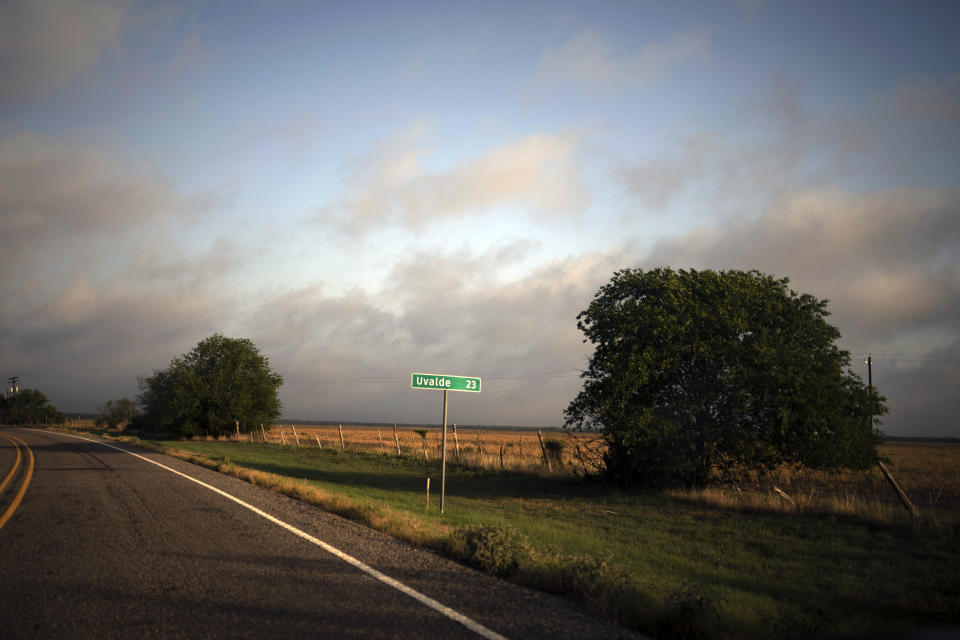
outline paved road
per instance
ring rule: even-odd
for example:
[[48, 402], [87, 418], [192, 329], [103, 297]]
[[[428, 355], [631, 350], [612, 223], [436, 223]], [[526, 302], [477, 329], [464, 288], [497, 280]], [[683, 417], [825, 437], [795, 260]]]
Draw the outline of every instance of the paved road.
[[[570, 603], [500, 581], [296, 501], [172, 458], [123, 445], [106, 445], [48, 431], [2, 428], [0, 432], [21, 440], [35, 456], [35, 468], [22, 501], [0, 530], [0, 635], [7, 637], [66, 637], [445, 638], [597, 638], [636, 637], [586, 614]], [[26, 475], [27, 448], [0, 436], [0, 482], [14, 464], [18, 447], [23, 458], [19, 470], [0, 496], [0, 515], [6, 510]], [[353, 565], [316, 543], [327, 544], [356, 560]], [[205, 483], [247, 504], [241, 504], [175, 472]]]

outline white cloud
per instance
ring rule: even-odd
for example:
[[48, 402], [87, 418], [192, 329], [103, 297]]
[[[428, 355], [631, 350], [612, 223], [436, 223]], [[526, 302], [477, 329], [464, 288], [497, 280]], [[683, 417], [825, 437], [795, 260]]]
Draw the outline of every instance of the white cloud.
[[[143, 266], [146, 256], [137, 252], [146, 244], [148, 254], [166, 241], [165, 254], [172, 260], [182, 259], [179, 250], [170, 244], [179, 224], [188, 216], [192, 223], [222, 200], [218, 194], [181, 195], [148, 165], [118, 157], [99, 148], [29, 135], [9, 138], [0, 138], [0, 265], [16, 274], [22, 285], [26, 278], [38, 277], [49, 282], [53, 273], [65, 273], [71, 277], [81, 268], [86, 274], [111, 261], [118, 267], [126, 262]], [[0, 290], [16, 286], [7, 282]]]
[[[636, 262], [636, 255], [624, 250], [585, 255], [543, 265], [506, 282], [497, 277], [490, 257], [519, 249], [511, 246], [484, 253], [442, 252], [415, 254], [396, 266], [383, 289], [373, 294], [355, 290], [341, 296], [326, 296], [319, 286], [282, 293], [264, 302], [249, 333], [264, 336], [264, 345], [290, 381], [284, 390], [288, 415], [392, 421], [419, 419], [425, 397], [408, 391], [411, 370], [433, 370], [453, 373], [493, 375], [479, 400], [456, 399], [461, 408], [458, 421], [545, 424], [560, 424], [562, 411], [580, 386], [575, 370], [584, 366], [586, 352], [575, 319], [614, 270]], [[500, 380], [504, 374], [545, 372], [567, 372], [567, 377]], [[482, 275], [464, 282], [443, 276], [466, 267]], [[350, 385], [328, 384], [337, 379], [375, 381]]]
[[28, 100], [42, 97], [93, 67], [107, 50], [118, 43], [122, 33], [126, 11], [124, 0], [46, 0], [38, 2], [5, 2], [0, 5], [0, 78], [0, 102]]
[[859, 318], [858, 327], [896, 328], [904, 314], [915, 307], [920, 316], [929, 317], [936, 312], [943, 313], [951, 298], [960, 294], [960, 283], [954, 282], [956, 263], [944, 257], [960, 255], [960, 191], [893, 189], [870, 194], [858, 194], [836, 190], [818, 190], [790, 195], [759, 218], [701, 231], [661, 242], [650, 257], [654, 262], [705, 267], [755, 268], [789, 278], [816, 295], [834, 300], [834, 306], [844, 307], [844, 301], [857, 300], [863, 304], [851, 304], [844, 314]]
[[799, 96], [788, 84], [774, 83], [760, 99], [742, 106], [738, 116], [743, 125], [742, 129], [702, 129], [693, 131], [667, 145], [666, 150], [655, 154], [614, 159], [612, 167], [613, 173], [627, 193], [650, 212], [664, 212], [680, 200], [687, 212], [700, 212], [706, 216], [757, 215], [777, 198], [818, 184], [831, 183], [849, 155], [849, 131], [826, 118], [817, 118], [802, 110]]
[[898, 113], [910, 116], [933, 117], [953, 121], [960, 119], [960, 75], [955, 74], [945, 77], [921, 76], [899, 86], [892, 91], [888, 99], [893, 109]]
[[534, 216], [577, 215], [585, 210], [591, 196], [580, 176], [576, 161], [577, 142], [572, 136], [533, 134], [442, 170], [429, 172], [422, 163], [425, 150], [408, 145], [389, 145], [363, 157], [355, 163], [351, 190], [338, 202], [323, 208], [320, 217], [341, 215], [347, 229], [355, 232], [367, 230], [373, 226], [400, 222], [411, 228], [420, 228], [432, 219], [460, 217], [484, 212], [502, 206], [518, 206]]
[[635, 52], [619, 56], [613, 51], [604, 35], [595, 29], [585, 29], [558, 47], [544, 50], [537, 73], [541, 78], [567, 80], [591, 86], [647, 86], [659, 81], [676, 66], [687, 61], [705, 59], [709, 52], [709, 37], [705, 30], [688, 30], [675, 33], [662, 40], [646, 42]]
[[107, 231], [114, 232], [135, 226], [163, 211], [176, 211], [184, 203], [146, 168], [136, 169], [124, 165], [98, 149], [25, 135], [0, 140], [0, 245], [5, 255], [12, 256], [35, 248], [34, 243], [44, 238], [76, 238]]

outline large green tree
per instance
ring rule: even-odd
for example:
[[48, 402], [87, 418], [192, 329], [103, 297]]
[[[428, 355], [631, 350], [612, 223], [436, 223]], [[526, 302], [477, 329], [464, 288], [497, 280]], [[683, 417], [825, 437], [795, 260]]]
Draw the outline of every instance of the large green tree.
[[702, 486], [710, 481], [713, 470], [770, 468], [786, 462], [822, 468], [861, 468], [876, 462], [879, 417], [887, 412], [884, 400], [850, 370], [850, 355], [835, 344], [840, 332], [826, 322], [828, 301], [788, 289], [788, 281], [757, 272], [659, 269], [627, 269], [616, 272], [578, 319], [578, 326], [596, 349], [584, 374], [584, 388], [565, 410], [566, 427], [599, 429], [607, 438], [606, 470], [615, 479], [632, 486]]
[[173, 359], [168, 367], [140, 380], [139, 402], [143, 410], [142, 422], [150, 429], [180, 436], [203, 435], [220, 435], [232, 432], [238, 420], [241, 430], [252, 430], [262, 423], [270, 423], [279, 418], [282, 406], [277, 392], [283, 381], [280, 375], [270, 369], [268, 360], [250, 340], [229, 338], [215, 334], [199, 342], [189, 353]]
[[62, 424], [65, 420], [65, 415], [54, 407], [49, 401], [45, 394], [35, 389], [22, 389], [7, 398], [0, 398], [0, 423], [16, 425], [37, 424]]

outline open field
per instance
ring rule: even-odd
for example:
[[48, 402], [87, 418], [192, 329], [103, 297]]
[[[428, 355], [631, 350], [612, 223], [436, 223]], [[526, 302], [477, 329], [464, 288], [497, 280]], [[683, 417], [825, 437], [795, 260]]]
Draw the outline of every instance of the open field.
[[[396, 455], [398, 446], [402, 456], [438, 459], [442, 452], [442, 430], [437, 427], [397, 427], [395, 433], [393, 428], [331, 425], [290, 425], [276, 425], [263, 432], [268, 442], [340, 449], [342, 431], [344, 450]], [[535, 429], [458, 429], [448, 426], [448, 460], [479, 468], [519, 470], [536, 468], [543, 465], [541, 438]], [[573, 434], [548, 431], [542, 433], [542, 439], [552, 465], [556, 462], [557, 469], [580, 470], [594, 470], [601, 454], [599, 437], [595, 434]]]

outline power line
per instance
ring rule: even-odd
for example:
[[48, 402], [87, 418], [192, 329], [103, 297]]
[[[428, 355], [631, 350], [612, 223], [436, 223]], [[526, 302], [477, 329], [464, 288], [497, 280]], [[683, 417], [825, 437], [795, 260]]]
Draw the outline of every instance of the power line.
[[[898, 360], [921, 362], [926, 363], [949, 364], [960, 364], [960, 359], [935, 357], [922, 354], [889, 354], [879, 353], [872, 356], [874, 360], [900, 361]], [[858, 358], [864, 358], [872, 354], [865, 353], [860, 354], [852, 354]]]
[[[284, 376], [284, 382], [296, 384], [367, 384], [390, 383], [409, 383], [409, 377], [370, 378], [354, 379], [330, 378], [292, 378]], [[510, 380], [533, 379], [547, 379], [579, 377], [582, 373], [578, 370], [569, 370], [535, 373], [482, 373], [478, 376], [486, 380]]]

